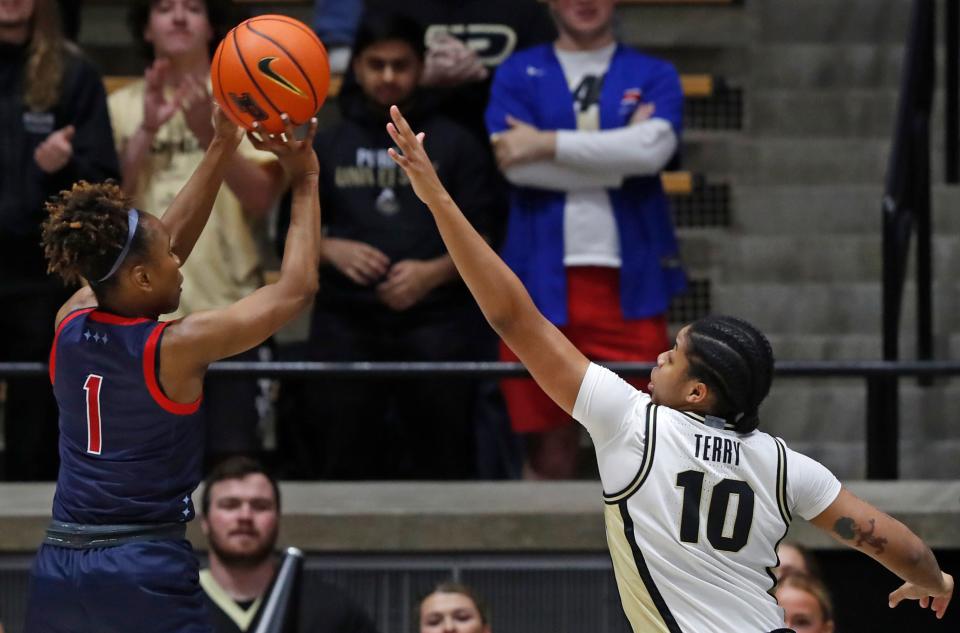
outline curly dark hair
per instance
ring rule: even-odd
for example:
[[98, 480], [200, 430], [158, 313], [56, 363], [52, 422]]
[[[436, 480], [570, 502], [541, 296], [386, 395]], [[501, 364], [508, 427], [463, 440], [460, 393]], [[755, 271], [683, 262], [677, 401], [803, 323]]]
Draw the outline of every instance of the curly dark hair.
[[[103, 282], [98, 281], [109, 272], [127, 241], [129, 229], [128, 214], [131, 201], [113, 181], [93, 184], [85, 181], [80, 181], [46, 203], [47, 217], [42, 226], [42, 242], [49, 272], [58, 274], [66, 283], [71, 284], [86, 280], [95, 293], [112, 285], [118, 277], [112, 277]], [[143, 257], [147, 250], [146, 232], [140, 228], [135, 233], [127, 256], [128, 260]]]
[[690, 365], [689, 374], [705, 383], [716, 397], [716, 409], [713, 414], [726, 419], [740, 433], [747, 433], [756, 429], [759, 424], [758, 408], [769, 392], [772, 382], [774, 363], [772, 348], [766, 337], [755, 327], [744, 320], [729, 316], [708, 316], [691, 324], [687, 333], [689, 343], [687, 353]]
[[[236, 7], [228, 0], [204, 0], [208, 19], [213, 31], [209, 52], [212, 56], [223, 37], [246, 16], [247, 12]], [[149, 21], [152, 7], [161, 0], [135, 0], [131, 4], [127, 18], [127, 23], [134, 40], [143, 58], [152, 63], [155, 57], [153, 45], [144, 39], [144, 32]]]

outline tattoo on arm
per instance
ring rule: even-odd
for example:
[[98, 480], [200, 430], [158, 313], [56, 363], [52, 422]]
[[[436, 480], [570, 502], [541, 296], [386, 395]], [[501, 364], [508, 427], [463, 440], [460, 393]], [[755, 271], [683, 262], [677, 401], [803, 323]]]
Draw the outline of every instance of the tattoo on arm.
[[875, 548], [875, 553], [879, 555], [883, 553], [887, 539], [874, 534], [875, 530], [875, 519], [869, 519], [870, 526], [869, 530], [864, 529], [851, 518], [847, 517], [841, 517], [834, 523], [834, 531], [842, 538], [846, 540], [852, 540], [856, 539], [853, 545], [858, 548], [865, 543], [870, 546]]

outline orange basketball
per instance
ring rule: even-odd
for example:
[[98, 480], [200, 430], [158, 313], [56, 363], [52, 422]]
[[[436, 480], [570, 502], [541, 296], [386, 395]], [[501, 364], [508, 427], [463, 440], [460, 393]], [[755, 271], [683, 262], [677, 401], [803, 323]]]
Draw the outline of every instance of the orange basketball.
[[324, 45], [310, 28], [298, 20], [283, 15], [263, 15], [246, 20], [230, 31], [217, 48], [211, 64], [211, 75], [214, 97], [227, 115], [240, 126], [251, 130], [254, 121], [258, 121], [263, 129], [272, 133], [284, 131], [280, 113], [287, 113], [295, 126], [305, 123], [318, 112], [327, 95], [330, 79], [329, 63]]

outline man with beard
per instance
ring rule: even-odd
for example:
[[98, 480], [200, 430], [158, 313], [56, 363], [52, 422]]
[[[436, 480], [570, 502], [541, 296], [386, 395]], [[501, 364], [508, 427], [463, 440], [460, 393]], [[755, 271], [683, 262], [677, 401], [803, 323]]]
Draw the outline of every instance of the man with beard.
[[[247, 631], [277, 570], [278, 564], [275, 549], [279, 527], [280, 493], [277, 482], [257, 461], [239, 456], [226, 459], [213, 469], [205, 482], [202, 499], [203, 518], [202, 529], [209, 542], [209, 568], [200, 571], [200, 583], [204, 591], [211, 623], [217, 633], [239, 633]], [[300, 586], [299, 607], [297, 631], [304, 633], [376, 633], [376, 628], [371, 619], [362, 609], [336, 587], [304, 575]]]

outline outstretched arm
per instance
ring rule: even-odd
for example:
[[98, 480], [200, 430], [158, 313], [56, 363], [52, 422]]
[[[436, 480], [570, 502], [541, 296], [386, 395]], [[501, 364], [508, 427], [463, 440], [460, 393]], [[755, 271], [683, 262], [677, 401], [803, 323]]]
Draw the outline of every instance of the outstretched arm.
[[905, 525], [857, 497], [844, 488], [833, 503], [824, 511], [812, 519], [811, 523], [830, 534], [834, 539], [875, 559], [903, 580], [905, 584], [889, 595], [889, 606], [894, 607], [905, 599], [918, 599], [923, 608], [929, 607], [936, 612], [937, 618], [942, 618], [952, 597], [953, 587], [953, 577], [941, 571], [931, 549]]
[[391, 158], [406, 172], [417, 195], [427, 206], [433, 215], [448, 252], [489, 323], [518, 356], [544, 391], [568, 414], [572, 412], [589, 361], [563, 334], [538, 311], [521, 282], [470, 224], [441, 183], [422, 145], [423, 135], [416, 135], [395, 105], [391, 110], [392, 123], [387, 126], [388, 132], [403, 153], [390, 149]]
[[251, 136], [251, 141], [257, 148], [272, 151], [277, 154], [292, 183], [293, 195], [290, 227], [288, 231], [279, 279], [224, 309], [195, 313], [168, 327], [161, 349], [161, 382], [171, 398], [181, 402], [190, 402], [200, 394], [203, 376], [209, 363], [238, 354], [263, 342], [307, 307], [318, 290], [319, 244], [320, 235], [319, 168], [312, 144], [317, 124], [314, 118], [305, 140], [296, 141], [290, 120], [286, 119], [285, 140], [278, 135], [261, 141]]
[[220, 189], [228, 166], [242, 138], [242, 131], [226, 117], [219, 107], [215, 106], [213, 115], [214, 137], [199, 164], [162, 217], [163, 222], [170, 233], [172, 248], [182, 262], [186, 261], [209, 218], [212, 208]]

